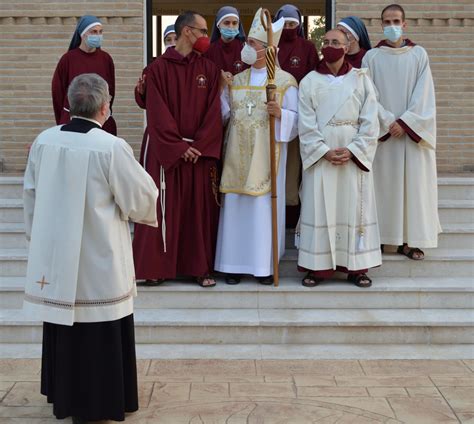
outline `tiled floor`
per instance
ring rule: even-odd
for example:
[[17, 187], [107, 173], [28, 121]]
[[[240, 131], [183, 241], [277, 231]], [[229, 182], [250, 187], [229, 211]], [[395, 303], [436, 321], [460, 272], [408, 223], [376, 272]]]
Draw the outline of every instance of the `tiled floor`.
[[[127, 417], [127, 423], [160, 424], [310, 424], [406, 423], [410, 424], [463, 423], [474, 423], [474, 361], [384, 360], [365, 361], [271, 360], [140, 360], [139, 365], [140, 395], [140, 411]], [[0, 424], [43, 424], [60, 422], [53, 418], [52, 409], [39, 393], [40, 360], [0, 360]]]

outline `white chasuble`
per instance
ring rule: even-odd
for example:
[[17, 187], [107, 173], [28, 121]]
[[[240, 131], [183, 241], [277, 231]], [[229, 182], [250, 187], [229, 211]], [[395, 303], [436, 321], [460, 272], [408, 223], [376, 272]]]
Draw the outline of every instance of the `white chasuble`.
[[436, 110], [434, 86], [426, 51], [421, 46], [409, 46], [394, 48], [384, 46], [368, 51], [363, 60], [363, 67], [367, 67], [375, 84], [379, 96], [380, 138], [388, 133], [388, 126], [399, 118], [422, 139], [418, 144], [406, 134], [400, 138], [391, 137], [379, 144], [374, 162], [374, 176], [381, 240], [382, 244], [399, 245], [406, 242], [411, 247], [432, 248], [437, 247], [438, 235], [441, 230], [438, 215], [437, 175], [436, 166]]
[[[265, 102], [266, 68], [259, 69], [251, 68], [235, 76], [229, 98], [222, 95], [224, 118], [231, 117], [226, 133], [222, 191], [224, 191], [220, 217], [216, 253], [215, 269], [219, 272], [248, 274], [256, 276], [267, 276], [273, 274], [271, 224], [271, 202], [269, 180], [268, 117], [265, 125], [261, 122], [266, 112]], [[291, 75], [277, 68], [276, 79], [280, 84], [280, 94], [277, 98], [281, 105], [281, 119], [275, 119], [275, 134], [278, 147], [277, 204], [278, 212], [279, 252], [280, 257], [284, 254], [285, 236], [285, 188], [287, 145], [297, 134], [297, 123], [298, 91], [296, 82]], [[241, 137], [252, 137], [243, 141]], [[246, 162], [240, 165], [241, 160]]]
[[[380, 243], [373, 183], [372, 164], [376, 149], [379, 130], [375, 90], [365, 69], [352, 69], [347, 75], [337, 77], [311, 72], [300, 82], [299, 101], [299, 129], [300, 149], [303, 166], [303, 175], [300, 193], [301, 202], [300, 231], [298, 265], [310, 270], [329, 270], [341, 266], [353, 271], [381, 265]], [[329, 150], [346, 147], [353, 153], [354, 159], [341, 166], [333, 165], [323, 157]]]
[[24, 182], [24, 207], [26, 236], [30, 239], [24, 308], [38, 320], [71, 326], [74, 322], [94, 322], [111, 321], [125, 317], [133, 312], [133, 298], [136, 294], [129, 220], [156, 226], [156, 203], [158, 191], [152, 179], [135, 159], [131, 148], [125, 141], [95, 127], [87, 133], [61, 131], [61, 125], [41, 132], [31, 147]]

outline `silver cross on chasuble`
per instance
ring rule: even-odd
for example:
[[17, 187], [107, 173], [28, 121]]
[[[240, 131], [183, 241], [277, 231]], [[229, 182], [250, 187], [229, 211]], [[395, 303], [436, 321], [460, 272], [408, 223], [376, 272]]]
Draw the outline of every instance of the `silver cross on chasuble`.
[[253, 111], [253, 107], [254, 109], [256, 106], [255, 102], [249, 101], [246, 105], [248, 116], [251, 116]]

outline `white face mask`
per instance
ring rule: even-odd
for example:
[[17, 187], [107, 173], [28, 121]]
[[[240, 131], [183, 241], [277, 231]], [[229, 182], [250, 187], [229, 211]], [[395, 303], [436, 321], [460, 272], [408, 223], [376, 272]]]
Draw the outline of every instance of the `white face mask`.
[[[247, 44], [246, 43], [241, 51], [241, 60], [245, 63], [249, 65], [252, 65], [256, 63], [257, 59], [257, 53], [262, 50], [256, 50], [252, 47]], [[261, 49], [264, 50], [266, 49]]]

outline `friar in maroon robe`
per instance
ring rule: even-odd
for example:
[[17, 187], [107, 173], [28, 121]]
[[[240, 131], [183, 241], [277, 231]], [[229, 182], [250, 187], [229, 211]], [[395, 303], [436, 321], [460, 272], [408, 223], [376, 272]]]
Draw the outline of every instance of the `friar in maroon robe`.
[[207, 287], [215, 285], [215, 281], [210, 277], [213, 268], [219, 211], [217, 163], [220, 158], [222, 142], [222, 124], [219, 88], [220, 72], [214, 64], [200, 54], [208, 44], [206, 20], [196, 12], [185, 12], [176, 19], [175, 28], [178, 39], [176, 48], [170, 48], [150, 65], [147, 73], [146, 108], [149, 137], [144, 150], [143, 164], [148, 173], [153, 177], [160, 189], [158, 212], [160, 228], [149, 231], [151, 227], [136, 225], [133, 244], [136, 278], [160, 282], [165, 279], [173, 279], [177, 276], [191, 276], [201, 285]]
[[235, 75], [250, 67], [241, 60], [241, 51], [243, 47], [246, 36], [241, 22], [239, 13], [237, 9], [231, 6], [223, 6], [217, 13], [215, 21], [214, 21], [210, 47], [205, 54], [206, 57], [215, 63], [218, 68], [223, 71]]
[[[108, 84], [111, 101], [110, 105], [112, 110], [113, 101], [115, 96], [115, 70], [114, 63], [111, 57], [108, 53], [101, 49], [102, 39], [102, 25], [100, 21], [97, 17], [89, 15], [85, 15], [78, 22], [70, 44], [68, 52], [63, 55], [57, 65], [52, 81], [52, 98], [56, 124], [65, 124], [70, 121], [69, 106], [67, 95], [67, 91], [71, 82], [76, 76], [86, 73], [95, 73], [105, 79]], [[101, 129], [117, 136], [117, 127], [114, 119], [111, 115]]]

